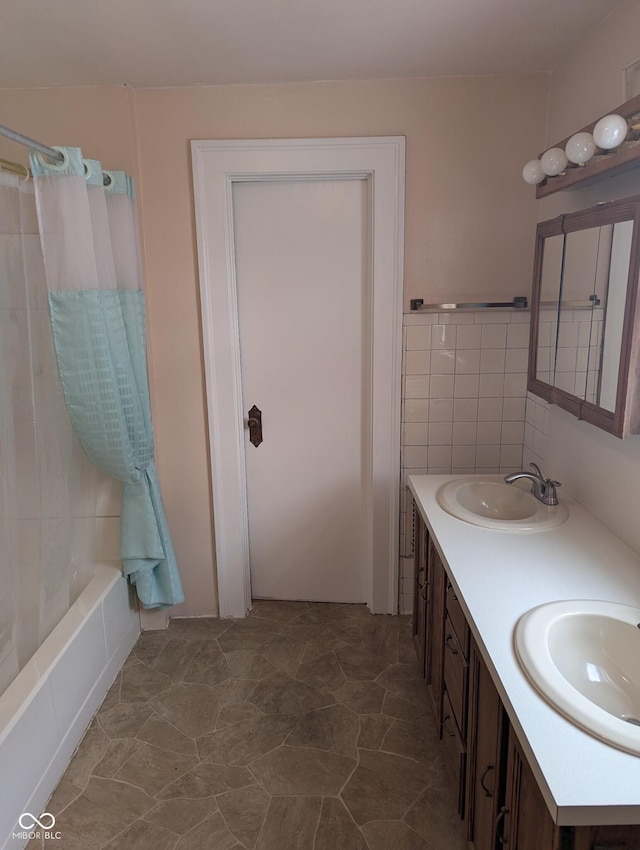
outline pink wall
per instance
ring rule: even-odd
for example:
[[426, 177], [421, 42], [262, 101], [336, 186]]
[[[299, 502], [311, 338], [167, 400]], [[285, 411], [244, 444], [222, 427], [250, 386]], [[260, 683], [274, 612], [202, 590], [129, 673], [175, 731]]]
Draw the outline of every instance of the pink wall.
[[[158, 465], [168, 515], [188, 599], [174, 614], [214, 614], [217, 608], [198, 284], [189, 143], [190, 139], [406, 135], [407, 141], [405, 304], [412, 296], [433, 300], [508, 298], [529, 292], [537, 203], [519, 176], [523, 163], [543, 146], [548, 78], [540, 75], [504, 78], [446, 78], [260, 86], [234, 86], [168, 89], [92, 88], [0, 91], [2, 122], [47, 143], [80, 144], [88, 155], [133, 173], [138, 182], [147, 281], [152, 394]], [[0, 139], [0, 155], [24, 161], [24, 150]]]
[[519, 175], [530, 145], [542, 145], [546, 99], [546, 76], [514, 78], [468, 78], [148, 90], [136, 90], [135, 97], [155, 379], [154, 396], [160, 467], [165, 484], [165, 497], [179, 552], [190, 554], [180, 559], [192, 591], [184, 610], [192, 614], [211, 609], [204, 582], [213, 558], [209, 533], [210, 500], [194, 221], [189, 150], [190, 139], [392, 135], [407, 135], [405, 295], [429, 300], [517, 295], [529, 293], [536, 205]]

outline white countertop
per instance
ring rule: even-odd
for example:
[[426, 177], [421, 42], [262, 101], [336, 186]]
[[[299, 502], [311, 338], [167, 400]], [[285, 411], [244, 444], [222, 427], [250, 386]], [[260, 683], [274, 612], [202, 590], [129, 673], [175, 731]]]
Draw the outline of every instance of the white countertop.
[[598, 599], [640, 606], [640, 556], [571, 498], [560, 499], [569, 506], [569, 518], [563, 525], [543, 531], [529, 532], [495, 531], [472, 525], [450, 516], [438, 505], [435, 493], [444, 483], [462, 477], [458, 475], [412, 475], [408, 484], [445, 564], [476, 641], [492, 675], [516, 733], [533, 770], [555, 822], [559, 825], [617, 824], [640, 823], [640, 757], [617, 750], [578, 728], [552, 708], [529, 682], [519, 664], [513, 646], [513, 630], [520, 616], [531, 608], [551, 601], [570, 599]]

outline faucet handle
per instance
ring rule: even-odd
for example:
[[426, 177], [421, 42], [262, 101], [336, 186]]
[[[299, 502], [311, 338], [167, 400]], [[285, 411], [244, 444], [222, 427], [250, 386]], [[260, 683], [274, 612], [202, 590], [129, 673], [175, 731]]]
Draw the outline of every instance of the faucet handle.
[[532, 462], [528, 465], [540, 476], [541, 479], [545, 479], [545, 477], [540, 468], [536, 463]]

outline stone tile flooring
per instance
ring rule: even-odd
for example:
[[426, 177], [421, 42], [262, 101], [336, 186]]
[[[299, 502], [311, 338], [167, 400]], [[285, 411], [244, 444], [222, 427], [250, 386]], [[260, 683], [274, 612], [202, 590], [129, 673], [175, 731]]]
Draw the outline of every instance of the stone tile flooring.
[[[408, 617], [371, 616], [365, 606], [259, 601], [245, 620], [193, 619], [172, 621], [168, 631], [143, 633], [110, 690], [46, 809], [55, 815], [62, 840], [45, 841], [44, 847], [60, 850], [339, 850], [465, 850], [466, 844], [447, 775], [442, 742], [436, 738], [424, 683], [418, 678]], [[43, 845], [32, 840], [29, 850]]]

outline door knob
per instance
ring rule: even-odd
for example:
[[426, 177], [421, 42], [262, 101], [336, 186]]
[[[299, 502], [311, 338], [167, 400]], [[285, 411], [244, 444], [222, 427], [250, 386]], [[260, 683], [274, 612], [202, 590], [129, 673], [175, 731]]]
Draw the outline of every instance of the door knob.
[[247, 425], [249, 429], [249, 438], [251, 443], [257, 448], [263, 440], [262, 423], [262, 411], [254, 404], [248, 412]]

